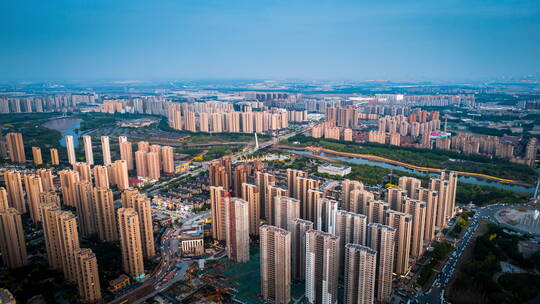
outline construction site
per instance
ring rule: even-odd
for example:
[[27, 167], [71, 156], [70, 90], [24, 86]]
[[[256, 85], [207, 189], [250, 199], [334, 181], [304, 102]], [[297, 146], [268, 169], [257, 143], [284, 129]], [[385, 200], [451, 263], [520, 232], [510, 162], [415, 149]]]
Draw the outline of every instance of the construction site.
[[[165, 302], [188, 304], [193, 303], [265, 303], [262, 299], [261, 295], [260, 278], [260, 250], [258, 244], [252, 244], [250, 248], [250, 261], [247, 263], [239, 263], [233, 262], [222, 254], [217, 258], [205, 260], [205, 264], [203, 269], [199, 268], [200, 263], [194, 261], [187, 273], [186, 280], [173, 285], [173, 286], [160, 294]], [[304, 296], [304, 283], [297, 283], [293, 282], [291, 289], [293, 303], [308, 303]]]

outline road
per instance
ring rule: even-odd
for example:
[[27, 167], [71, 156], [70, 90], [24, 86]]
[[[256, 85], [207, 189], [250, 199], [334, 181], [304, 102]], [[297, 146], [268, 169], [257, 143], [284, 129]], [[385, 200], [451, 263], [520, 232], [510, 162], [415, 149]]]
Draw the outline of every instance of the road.
[[[160, 248], [161, 255], [161, 259], [160, 263], [153, 273], [148, 276], [141, 285], [127, 293], [117, 298], [110, 302], [111, 304], [128, 303], [141, 303], [175, 282], [181, 279], [177, 275], [175, 267], [177, 263], [177, 251], [178, 247], [177, 242], [177, 236], [180, 230], [176, 228], [171, 228], [166, 230], [162, 236]], [[166, 275], [173, 273], [173, 277], [167, 278]]]

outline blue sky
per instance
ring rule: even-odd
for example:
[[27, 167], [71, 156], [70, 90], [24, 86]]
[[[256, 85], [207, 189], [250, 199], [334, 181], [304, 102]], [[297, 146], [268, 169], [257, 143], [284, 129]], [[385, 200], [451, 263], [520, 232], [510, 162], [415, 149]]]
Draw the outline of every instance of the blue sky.
[[473, 80], [530, 75], [540, 73], [540, 0], [485, 0], [317, 1], [153, 0], [75, 0], [71, 1], [1, 0], [0, 5], [0, 80], [160, 79], [221, 78], [266, 78], [432, 80]]

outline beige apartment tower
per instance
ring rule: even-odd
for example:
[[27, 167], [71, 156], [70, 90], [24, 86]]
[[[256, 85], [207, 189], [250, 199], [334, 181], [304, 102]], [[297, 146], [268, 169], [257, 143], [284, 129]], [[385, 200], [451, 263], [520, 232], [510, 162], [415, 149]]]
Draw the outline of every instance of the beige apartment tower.
[[20, 212], [13, 208], [8, 208], [6, 209], [0, 209], [0, 250], [2, 254], [2, 258], [3, 262], [8, 268], [12, 269], [21, 267], [27, 264], [27, 255], [25, 238], [21, 214]]
[[225, 197], [226, 193], [222, 186], [209, 186], [210, 194], [211, 215], [212, 223], [212, 235], [215, 240], [222, 241], [226, 241], [226, 232]]
[[417, 191], [416, 197], [418, 200], [426, 203], [426, 213], [425, 220], [424, 237], [424, 241], [428, 241], [428, 242], [432, 241], [435, 237], [435, 225], [437, 212], [438, 198], [438, 192], [434, 190], [430, 190], [425, 188], [418, 188]]
[[24, 145], [23, 138], [21, 133], [15, 133], [11, 132], [6, 134], [6, 142], [11, 162], [22, 163], [26, 162], [26, 158], [24, 149]]
[[126, 140], [128, 139], [120, 135], [119, 140], [120, 153], [121, 159], [126, 161], [128, 168], [128, 170], [133, 170], [134, 168], [133, 152], [132, 143]]
[[60, 183], [62, 191], [63, 201], [64, 205], [72, 207], [76, 207], [76, 198], [77, 200], [76, 191], [76, 185], [80, 180], [78, 172], [71, 170], [63, 170], [59, 172]]
[[131, 208], [120, 208], [118, 211], [118, 217], [120, 240], [120, 245], [122, 253], [122, 258], [123, 270], [135, 280], [138, 281], [144, 279], [145, 275], [144, 271], [143, 254], [140, 236], [139, 218], [137, 212]]
[[93, 195], [93, 191], [94, 189], [91, 182], [80, 182], [76, 184], [77, 192], [77, 205], [76, 207], [79, 221], [80, 233], [85, 237], [87, 237], [98, 234], [97, 221], [97, 217], [96, 206], [94, 202]]
[[348, 211], [361, 214], [367, 214], [368, 210], [368, 202], [374, 200], [374, 194], [366, 190], [352, 190], [350, 193], [350, 202]]
[[274, 225], [277, 227], [291, 231], [292, 220], [300, 217], [300, 204], [299, 200], [290, 197], [282, 196], [275, 196], [275, 213]]
[[[336, 214], [336, 227], [335, 234], [339, 237], [340, 243], [339, 248], [344, 248], [346, 244], [352, 244], [365, 245], [367, 242], [367, 216], [362, 214], [358, 214], [343, 210], [338, 210]], [[343, 250], [340, 255], [340, 277], [342, 274], [345, 261], [345, 253]]]
[[[364, 186], [362, 182], [346, 179], [341, 183], [342, 191], [341, 196], [341, 200], [343, 203], [343, 209], [347, 210], [351, 210], [351, 191], [356, 190], [360, 191], [364, 190]], [[355, 198], [354, 195], [353, 198]]]
[[124, 190], [129, 188], [129, 182], [128, 171], [127, 162], [123, 160], [118, 160], [114, 162], [115, 166], [115, 174], [117, 186], [120, 191]]
[[305, 281], [306, 261], [306, 232], [313, 229], [313, 223], [310, 221], [304, 220], [300, 218], [292, 219], [292, 225], [290, 226], [291, 238], [291, 269], [292, 279], [298, 281]]
[[41, 179], [43, 188], [43, 191], [55, 191], [56, 189], [54, 183], [52, 170], [48, 169], [39, 169], [38, 168], [37, 173]]
[[122, 193], [122, 207], [127, 208], [133, 208], [137, 213], [139, 217], [139, 222], [141, 237], [141, 241], [143, 253], [143, 256], [150, 259], [156, 255], [154, 244], [153, 229], [152, 216], [150, 203], [150, 199], [145, 195], [140, 193], [135, 189], [129, 188]]
[[242, 199], [248, 202], [249, 206], [249, 234], [253, 236], [259, 235], [260, 217], [260, 213], [259, 206], [260, 208], [259, 200], [260, 196], [259, 193], [259, 189], [256, 185], [248, 183], [242, 183]]
[[4, 187], [0, 187], [0, 211], [6, 210], [6, 209], [10, 208], [8, 200], [8, 197], [6, 189]]
[[340, 252], [339, 243], [339, 237], [334, 235], [316, 230], [311, 230], [306, 232], [306, 276], [305, 293], [307, 298], [310, 303], [325, 303], [332, 304], [337, 303], [338, 291], [339, 267], [339, 256]]
[[376, 278], [377, 252], [370, 248], [362, 245], [347, 243], [344, 248], [345, 253], [344, 282], [344, 304], [370, 304], [375, 303], [375, 290]]
[[58, 150], [55, 148], [51, 148], [50, 150], [51, 164], [54, 165], [59, 165], [60, 161], [59, 162], [59, 157]]
[[159, 153], [157, 152], [150, 152], [146, 154], [147, 164], [147, 176], [154, 179], [159, 179], [160, 177], [160, 160]]
[[93, 169], [94, 179], [95, 186], [101, 188], [109, 188], [109, 182], [108, 171], [106, 167], [104, 166], [99, 165], [95, 165]]
[[23, 190], [22, 181], [22, 176], [20, 172], [11, 170], [4, 173], [4, 179], [8, 196], [8, 200], [10, 207], [12, 207], [22, 214], [26, 213], [26, 208]]
[[148, 176], [147, 161], [147, 153], [143, 151], [139, 150], [140, 151], [135, 152], [135, 158], [136, 172], [137, 176], [144, 177]]
[[41, 179], [38, 175], [32, 174], [28, 174], [24, 176], [25, 187], [28, 203], [31, 218], [34, 224], [35, 223], [41, 222], [40, 211], [40, 194], [43, 190]]
[[225, 212], [226, 222], [226, 248], [228, 257], [233, 261], [242, 263], [244, 262], [248, 262], [250, 257], [249, 252], [249, 203], [239, 198], [232, 198], [226, 197], [225, 202], [226, 208]]
[[416, 198], [413, 196], [417, 193], [417, 189], [421, 187], [421, 180], [418, 179], [413, 177], [411, 177], [403, 176], [399, 178], [399, 187], [403, 190], [407, 191], [407, 195], [412, 198]]
[[87, 181], [91, 182], [92, 180], [91, 172], [89, 164], [85, 162], [76, 162], [72, 164], [73, 166], [73, 170], [79, 173], [79, 179], [82, 181]]
[[284, 304], [288, 304], [291, 299], [291, 233], [284, 229], [273, 226], [264, 225], [260, 227], [260, 252], [261, 292], [264, 300], [269, 303]]
[[168, 146], [163, 146], [161, 150], [161, 155], [163, 172], [168, 175], [172, 174], [175, 172], [174, 161], [174, 152], [172, 147]]
[[78, 276], [77, 284], [80, 298], [85, 303], [95, 303], [100, 302], [102, 298], [101, 293], [101, 288], [96, 257], [92, 250], [87, 248], [75, 250], [75, 259]]
[[424, 251], [424, 236], [425, 230], [426, 212], [427, 208], [426, 203], [418, 200], [406, 199], [404, 203], [404, 212], [412, 216], [411, 242], [410, 253], [411, 257], [416, 260], [420, 258]]
[[86, 134], [83, 138], [84, 147], [86, 163], [89, 165], [93, 165], [94, 164], [93, 151], [92, 141], [91, 136], [87, 135]]
[[392, 291], [392, 279], [394, 260], [396, 229], [377, 223], [370, 223], [368, 226], [368, 247], [378, 252], [377, 253], [377, 259], [375, 287], [375, 297], [377, 301], [383, 303], [387, 302], [391, 299]]
[[70, 135], [66, 135], [65, 138], [66, 149], [67, 153], [68, 159], [69, 164], [73, 165], [76, 161], [76, 156], [74, 144], [74, 140], [73, 136]]
[[93, 191], [93, 199], [95, 204], [96, 216], [96, 225], [98, 230], [98, 234], [101, 241], [112, 243], [118, 241], [118, 233], [115, 212], [113, 194], [110, 189], [96, 187]]
[[34, 165], [37, 166], [42, 165], [43, 163], [42, 155], [41, 150], [39, 147], [32, 147], [32, 152]]
[[412, 216], [408, 214], [392, 210], [388, 210], [386, 214], [386, 225], [396, 229], [395, 248], [394, 268], [394, 272], [400, 275], [407, 273], [410, 265], [409, 261], [412, 235]]
[[281, 196], [288, 197], [288, 190], [282, 188], [275, 185], [270, 185], [266, 187], [265, 200], [265, 214], [267, 214], [266, 219], [267, 223], [275, 224], [276, 216], [275, 212], [276, 198]]
[[111, 164], [111, 158], [109, 141], [109, 137], [107, 136], [101, 136], [101, 142], [103, 159], [103, 163], [105, 166], [109, 164]]

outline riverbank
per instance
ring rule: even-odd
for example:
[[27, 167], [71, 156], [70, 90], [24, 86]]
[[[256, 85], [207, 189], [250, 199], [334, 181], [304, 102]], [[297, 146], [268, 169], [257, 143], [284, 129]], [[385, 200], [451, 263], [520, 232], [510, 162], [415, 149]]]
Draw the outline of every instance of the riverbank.
[[[361, 155], [353, 157], [359, 158], [366, 155], [379, 157], [379, 159], [370, 158], [375, 162], [384, 162], [388, 164], [393, 163], [401, 167], [421, 172], [430, 172], [435, 173], [444, 169], [484, 175], [499, 178], [498, 182], [506, 182], [511, 184], [528, 186], [536, 183], [538, 178], [538, 174], [534, 169], [524, 165], [512, 163], [507, 160], [478, 155], [467, 155], [450, 151], [434, 149], [425, 149], [410, 147], [404, 147], [378, 144], [374, 143], [363, 143], [349, 142], [319, 138], [313, 138], [302, 135], [298, 135], [281, 144], [295, 147], [293, 149], [300, 147], [304, 148], [309, 147], [319, 147], [339, 152], [351, 153]], [[341, 157], [350, 157], [343, 155], [338, 155]], [[484, 177], [477, 175], [478, 179]], [[433, 169], [426, 171], [426, 168]], [[466, 173], [461, 176], [468, 176]]]

